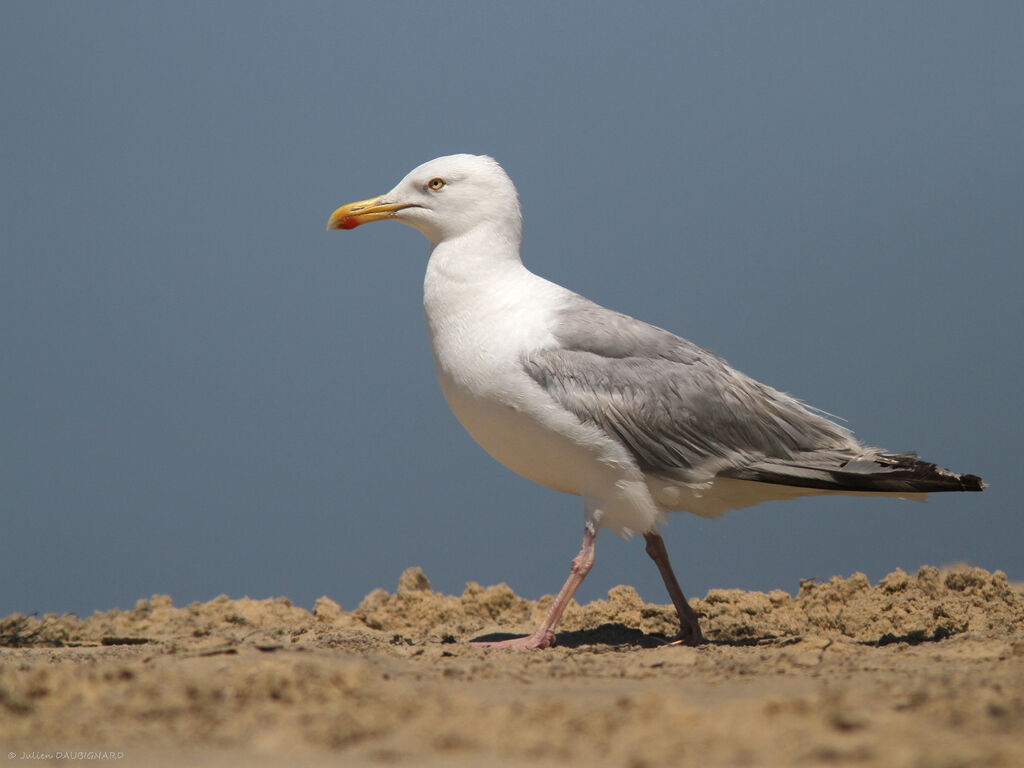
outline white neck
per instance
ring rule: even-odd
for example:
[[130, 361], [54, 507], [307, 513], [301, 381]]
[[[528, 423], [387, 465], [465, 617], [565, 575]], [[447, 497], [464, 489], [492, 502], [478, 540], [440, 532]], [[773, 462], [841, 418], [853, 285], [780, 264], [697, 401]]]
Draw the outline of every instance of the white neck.
[[518, 243], [490, 230], [480, 228], [458, 238], [442, 241], [432, 250], [424, 281], [424, 307], [430, 336], [437, 362], [441, 365], [456, 356], [493, 358], [508, 342], [508, 355], [515, 353], [513, 341], [529, 338], [536, 344], [546, 343], [549, 310], [567, 291], [530, 272], [520, 261]]

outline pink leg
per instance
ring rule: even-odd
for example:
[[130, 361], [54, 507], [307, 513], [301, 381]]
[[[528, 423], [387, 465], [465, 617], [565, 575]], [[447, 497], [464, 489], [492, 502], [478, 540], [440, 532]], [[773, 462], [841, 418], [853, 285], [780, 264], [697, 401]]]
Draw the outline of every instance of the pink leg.
[[680, 630], [677, 640], [687, 645], [698, 645], [706, 642], [700, 628], [697, 615], [686, 599], [674, 575], [662, 537], [655, 532], [643, 534], [646, 542], [646, 551], [658, 568], [677, 612], [680, 624]]
[[553, 643], [555, 635], [554, 629], [573, 595], [593, 566], [595, 558], [595, 545], [596, 531], [591, 523], [586, 523], [581, 551], [572, 561], [570, 575], [556, 598], [543, 622], [534, 633], [528, 636], [501, 641], [472, 641], [470, 645], [493, 647], [503, 647], [523, 649], [546, 648]]

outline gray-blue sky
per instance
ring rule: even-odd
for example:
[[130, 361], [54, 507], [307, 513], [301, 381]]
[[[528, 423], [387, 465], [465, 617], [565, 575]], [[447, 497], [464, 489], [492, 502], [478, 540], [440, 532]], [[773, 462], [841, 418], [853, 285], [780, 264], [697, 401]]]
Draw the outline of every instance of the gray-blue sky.
[[[845, 418], [861, 439], [982, 475], [992, 484], [984, 495], [935, 496], [929, 503], [821, 499], [765, 505], [711, 521], [674, 514], [664, 533], [688, 595], [720, 587], [795, 589], [798, 579], [965, 560], [1024, 580], [1024, 519], [1017, 496], [1024, 341], [1024, 159], [1024, 11], [1018, 3], [954, 4], [92, 3], [8, 3], [0, 27], [2, 281], [0, 614], [126, 607], [157, 591], [184, 603], [217, 595], [286, 595], [304, 606], [326, 593], [349, 607], [375, 586], [392, 588], [403, 567], [422, 564], [438, 589], [459, 592], [466, 581], [506, 582], [528, 597], [556, 590], [579, 543], [581, 504], [514, 476], [481, 452], [448, 412], [435, 381], [420, 303], [427, 244], [414, 230], [382, 223], [350, 233], [325, 233], [325, 219], [337, 205], [386, 191], [413, 166], [441, 154], [476, 151], [498, 157], [519, 187], [525, 218], [524, 259], [533, 270], [605, 304], [689, 337], [753, 376]], [[649, 599], [668, 601], [641, 545], [604, 534], [581, 600], [599, 597], [613, 584], [632, 583]]]

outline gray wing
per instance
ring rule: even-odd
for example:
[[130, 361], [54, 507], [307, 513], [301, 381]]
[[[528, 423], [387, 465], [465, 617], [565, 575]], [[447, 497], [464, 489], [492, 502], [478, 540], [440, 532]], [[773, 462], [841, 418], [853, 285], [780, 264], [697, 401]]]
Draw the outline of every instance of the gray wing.
[[975, 475], [954, 473], [908, 454], [889, 454], [859, 444], [848, 430], [808, 409], [802, 403], [731, 368], [723, 359], [667, 331], [604, 308], [574, 293], [558, 315], [554, 330], [559, 347], [529, 354], [521, 360], [526, 371], [549, 395], [584, 422], [593, 424], [620, 441], [645, 472], [686, 482], [703, 482], [717, 475], [762, 482], [828, 490], [904, 493], [983, 490], [984, 482]]
[[847, 460], [864, 451], [848, 430], [809, 410], [795, 399], [762, 384], [731, 368], [722, 358], [664, 330], [605, 309], [575, 294], [558, 315], [553, 333], [560, 346], [525, 356], [522, 362], [526, 371], [549, 395], [584, 422], [593, 423], [625, 444], [645, 472], [696, 483], [764, 460], [791, 462], [808, 453], [839, 453]]

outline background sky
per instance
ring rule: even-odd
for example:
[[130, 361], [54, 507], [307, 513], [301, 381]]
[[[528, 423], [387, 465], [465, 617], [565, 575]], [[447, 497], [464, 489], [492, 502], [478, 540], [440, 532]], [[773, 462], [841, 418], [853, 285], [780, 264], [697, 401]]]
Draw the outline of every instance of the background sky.
[[[557, 591], [580, 544], [581, 500], [535, 486], [492, 461], [462, 430], [443, 401], [435, 377], [420, 303], [428, 243], [413, 229], [381, 223], [345, 233], [324, 231], [336, 206], [385, 192], [418, 163], [455, 151], [493, 154], [517, 183], [524, 211], [524, 260], [532, 270], [615, 309], [672, 330], [722, 355], [738, 369], [845, 419], [862, 440], [985, 477], [985, 494], [937, 495], [926, 504], [888, 500], [820, 499], [767, 504], [710, 521], [675, 513], [663, 533], [687, 596], [718, 587], [796, 591], [799, 579], [968, 562], [1024, 580], [1024, 520], [1019, 499], [1024, 361], [1024, 5], [1017, 3], [246, 3], [6, 3], [0, 17], [0, 516], [0, 614], [128, 608], [153, 593], [168, 593], [178, 605], [217, 596], [285, 596], [308, 608], [323, 593], [351, 608], [374, 587], [393, 589], [404, 567], [422, 565], [436, 589], [460, 594], [466, 582], [507, 583], [528, 598]], [[585, 602], [624, 582], [657, 603], [669, 601], [641, 543], [598, 537], [596, 566], [578, 596]]]

